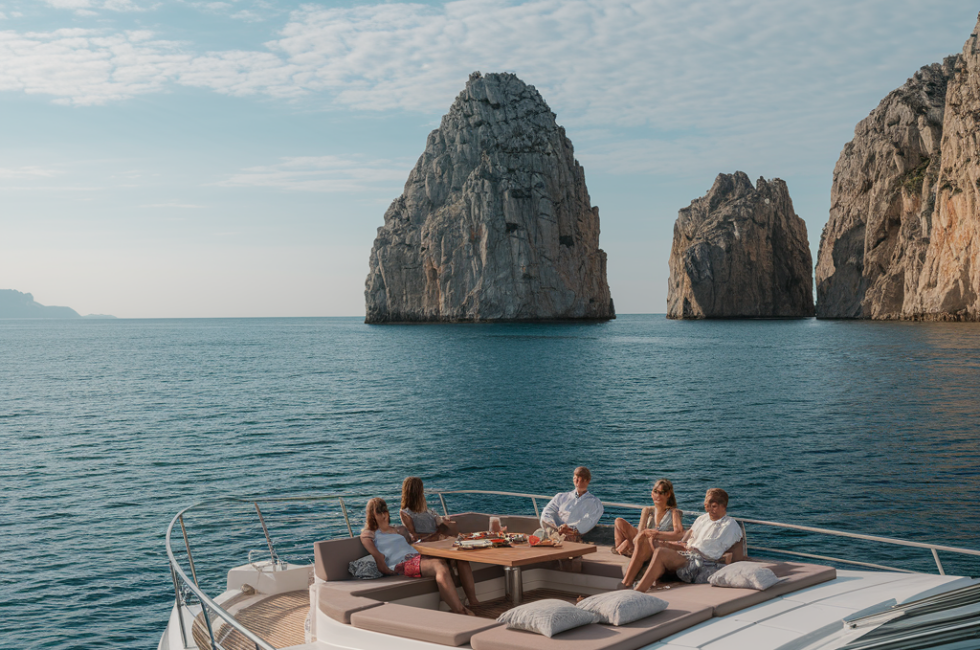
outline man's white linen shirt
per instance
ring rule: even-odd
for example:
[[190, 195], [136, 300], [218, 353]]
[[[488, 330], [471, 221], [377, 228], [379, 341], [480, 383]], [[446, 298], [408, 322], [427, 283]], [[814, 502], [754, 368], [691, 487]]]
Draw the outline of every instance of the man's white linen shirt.
[[576, 490], [565, 493], [559, 493], [547, 504], [541, 516], [541, 522], [557, 528], [564, 524], [576, 529], [580, 534], [584, 534], [593, 528], [598, 522], [604, 510], [600, 500], [587, 491], [579, 496]]
[[733, 518], [726, 515], [713, 522], [711, 519], [708, 513], [702, 515], [695, 521], [690, 530], [691, 534], [687, 541], [688, 549], [695, 549], [708, 559], [717, 560], [734, 544], [742, 538], [741, 528]]

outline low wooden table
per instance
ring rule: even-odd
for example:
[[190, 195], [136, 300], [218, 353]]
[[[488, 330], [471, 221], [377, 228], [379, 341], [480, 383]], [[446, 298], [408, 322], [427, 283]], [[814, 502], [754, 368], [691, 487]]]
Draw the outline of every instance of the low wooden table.
[[461, 550], [453, 546], [455, 540], [451, 538], [434, 542], [417, 543], [413, 546], [422, 556], [482, 563], [503, 566], [505, 570], [505, 589], [515, 606], [521, 604], [523, 599], [522, 567], [542, 562], [579, 557], [586, 554], [596, 552], [596, 546], [588, 544], [565, 542], [559, 547], [532, 547], [526, 543], [516, 544], [511, 547]]

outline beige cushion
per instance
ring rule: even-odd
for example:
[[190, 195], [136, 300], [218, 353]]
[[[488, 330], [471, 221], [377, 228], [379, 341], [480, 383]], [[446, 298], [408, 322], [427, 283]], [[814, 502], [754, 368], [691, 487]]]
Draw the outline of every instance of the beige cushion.
[[579, 608], [565, 601], [557, 599], [545, 599], [514, 607], [506, 611], [497, 618], [497, 622], [504, 624], [510, 629], [524, 630], [550, 637], [567, 630], [585, 625], [597, 623], [599, 619], [598, 615], [591, 611]]
[[[351, 624], [355, 627], [381, 633], [451, 646], [459, 646], [467, 644], [473, 635], [500, 625], [494, 621], [482, 618], [388, 603], [377, 607], [353, 613], [350, 617]], [[396, 643], [388, 646], [397, 647]]]
[[577, 603], [576, 607], [595, 613], [599, 618], [598, 622], [617, 626], [624, 625], [651, 616], [664, 610], [668, 607], [668, 603], [650, 594], [642, 593], [632, 590], [618, 590], [598, 594], [585, 598]]
[[350, 624], [350, 615], [355, 612], [379, 606], [384, 603], [374, 599], [352, 595], [346, 591], [331, 588], [328, 583], [319, 583], [317, 587], [316, 601], [319, 609], [326, 615], [335, 620], [346, 624]]
[[655, 615], [624, 626], [617, 627], [595, 624], [575, 628], [549, 638], [523, 631], [496, 628], [474, 635], [470, 641], [474, 650], [526, 650], [531, 647], [537, 650], [635, 650], [711, 618], [711, 608], [701, 607], [694, 609], [682, 609], [670, 608]]
[[519, 516], [501, 516], [501, 525], [507, 528], [507, 532], [515, 533], [532, 534], [540, 525], [539, 519], [533, 517]]
[[366, 550], [358, 537], [315, 542], [314, 547], [315, 573], [318, 578], [325, 581], [338, 581], [352, 579], [349, 570], [349, 563], [366, 555]]
[[779, 580], [772, 570], [762, 564], [744, 561], [733, 563], [722, 568], [711, 575], [708, 582], [715, 587], [756, 589], [762, 591], [776, 584]]
[[485, 531], [489, 530], [489, 515], [481, 513], [469, 512], [451, 515], [451, 519], [456, 522], [459, 533], [467, 533]]
[[831, 567], [807, 564], [787, 563], [765, 563], [777, 576], [785, 579], [764, 591], [733, 588], [723, 589], [715, 588], [708, 584], [692, 585], [684, 583], [670, 583], [669, 588], [649, 592], [669, 602], [674, 607], [711, 606], [715, 616], [724, 616], [798, 590], [834, 579], [837, 571]]

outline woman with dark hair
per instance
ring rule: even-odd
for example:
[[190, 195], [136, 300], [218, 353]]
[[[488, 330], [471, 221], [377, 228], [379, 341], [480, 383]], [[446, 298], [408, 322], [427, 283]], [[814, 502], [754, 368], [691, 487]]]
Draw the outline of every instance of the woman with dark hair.
[[[380, 498], [372, 498], [367, 504], [365, 514], [365, 525], [360, 534], [361, 541], [366, 550], [373, 556], [380, 572], [385, 575], [403, 575], [409, 577], [434, 577], [436, 581], [442, 598], [454, 613], [471, 615], [475, 615], [472, 611], [465, 607], [459, 598], [449, 565], [443, 559], [422, 557], [408, 542], [400, 532], [390, 525], [390, 515], [386, 502]], [[469, 562], [458, 562], [458, 570], [463, 589], [470, 605], [478, 605], [475, 592], [475, 584]]]
[[643, 548], [644, 562], [652, 555], [652, 540], [675, 541], [683, 536], [682, 512], [678, 509], [672, 483], [666, 479], [659, 479], [654, 486], [650, 494], [655, 506], [642, 508], [639, 528], [635, 528], [623, 518], [617, 518], [614, 523], [615, 544], [611, 552], [632, 557], [636, 548]]
[[458, 534], [455, 522], [447, 517], [441, 517], [427, 506], [422, 479], [415, 477], [407, 477], [403, 483], [400, 516], [402, 523], [408, 530], [413, 541], [435, 541], [449, 536], [454, 537]]

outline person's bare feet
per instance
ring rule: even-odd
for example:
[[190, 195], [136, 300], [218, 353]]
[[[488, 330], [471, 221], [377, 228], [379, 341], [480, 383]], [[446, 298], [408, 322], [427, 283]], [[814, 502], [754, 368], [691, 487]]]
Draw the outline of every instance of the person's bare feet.
[[473, 611], [466, 607], [464, 607], [464, 609], [463, 613], [468, 616], [473, 616], [475, 617], [476, 615]]
[[621, 582], [616, 585], [616, 590], [622, 590], [631, 589], [633, 585], [629, 585], [622, 582]]

